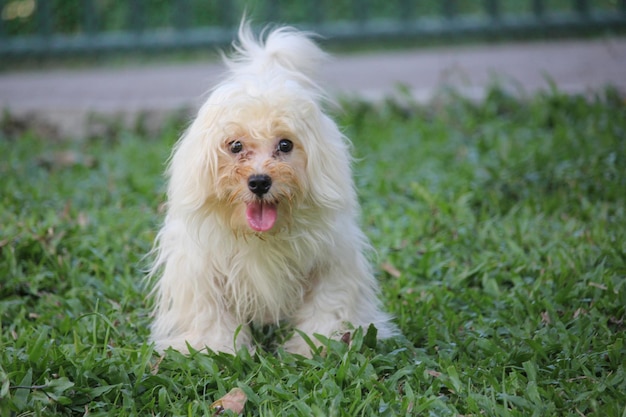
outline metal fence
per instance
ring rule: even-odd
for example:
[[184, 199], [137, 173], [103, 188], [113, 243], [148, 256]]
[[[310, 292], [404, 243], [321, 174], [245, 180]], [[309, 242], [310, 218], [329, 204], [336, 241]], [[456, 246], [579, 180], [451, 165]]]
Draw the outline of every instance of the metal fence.
[[125, 0], [0, 0], [0, 58], [92, 54], [108, 51], [140, 50], [144, 51], [207, 47], [229, 43], [244, 12], [259, 25], [269, 22], [290, 24], [317, 32], [330, 41], [395, 38], [414, 39], [465, 35], [503, 36], [585, 30], [623, 30], [626, 26], [626, 0], [347, 0]]

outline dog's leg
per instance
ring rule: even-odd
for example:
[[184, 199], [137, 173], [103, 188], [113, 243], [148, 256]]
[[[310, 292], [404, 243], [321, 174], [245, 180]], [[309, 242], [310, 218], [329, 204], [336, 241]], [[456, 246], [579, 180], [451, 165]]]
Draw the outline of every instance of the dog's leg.
[[[318, 334], [328, 337], [339, 338], [347, 331], [353, 328], [360, 327], [367, 328], [371, 323], [376, 326], [379, 338], [386, 338], [397, 334], [397, 329], [390, 321], [390, 317], [381, 310], [377, 295], [377, 285], [363, 256], [357, 252], [353, 262], [348, 262], [344, 259], [338, 259], [332, 265], [317, 271], [313, 281], [315, 285], [305, 299], [303, 304], [292, 321], [293, 327], [308, 335], [317, 345], [319, 342], [311, 336]], [[298, 333], [285, 343], [285, 349], [290, 352], [310, 356], [310, 348]]]
[[151, 330], [151, 339], [159, 352], [170, 347], [185, 353], [189, 352], [187, 344], [198, 351], [207, 348], [212, 350], [233, 353], [243, 346], [249, 346], [251, 339], [248, 325], [242, 325], [228, 309], [224, 303], [220, 285], [215, 278], [218, 274], [212, 267], [205, 253], [201, 252], [193, 242], [183, 231], [181, 227], [164, 228], [159, 237], [159, 254], [156, 265], [161, 276], [157, 282], [154, 291], [157, 298]]
[[153, 327], [152, 339], [155, 343], [155, 350], [162, 351], [170, 347], [185, 354], [189, 353], [189, 346], [195, 350], [201, 351], [207, 349], [217, 352], [235, 353], [242, 347], [250, 347], [251, 339], [249, 326], [245, 325], [238, 325], [228, 313], [224, 313], [218, 320], [209, 322], [204, 321], [202, 317], [198, 317], [188, 324], [181, 323], [181, 327], [174, 332], [166, 333], [159, 332], [159, 326], [162, 322], [176, 319], [167, 315], [157, 318]]

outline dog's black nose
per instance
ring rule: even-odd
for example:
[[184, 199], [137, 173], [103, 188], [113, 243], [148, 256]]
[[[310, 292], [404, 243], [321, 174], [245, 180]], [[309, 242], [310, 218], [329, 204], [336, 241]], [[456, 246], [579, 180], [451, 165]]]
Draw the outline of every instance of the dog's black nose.
[[256, 175], [249, 176], [248, 182], [248, 186], [249, 190], [255, 194], [260, 197], [267, 193], [270, 190], [272, 183], [271, 177], [267, 175], [261, 174]]

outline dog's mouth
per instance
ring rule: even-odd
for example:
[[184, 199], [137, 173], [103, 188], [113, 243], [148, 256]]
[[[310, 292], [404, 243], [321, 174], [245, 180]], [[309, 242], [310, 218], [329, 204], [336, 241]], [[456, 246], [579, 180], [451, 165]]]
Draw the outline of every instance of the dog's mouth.
[[254, 230], [258, 232], [265, 232], [271, 229], [274, 225], [277, 219], [277, 206], [278, 205], [258, 200], [246, 204], [246, 218], [249, 226]]

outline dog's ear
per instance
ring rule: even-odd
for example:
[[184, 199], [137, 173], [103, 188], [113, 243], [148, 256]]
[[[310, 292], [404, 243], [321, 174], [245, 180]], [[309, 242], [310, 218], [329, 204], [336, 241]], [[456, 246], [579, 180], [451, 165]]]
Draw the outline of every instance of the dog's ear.
[[341, 133], [335, 123], [324, 113], [317, 109], [312, 116], [304, 119], [305, 128], [301, 130], [302, 140], [307, 156], [307, 179], [310, 196], [316, 205], [336, 210], [353, 210], [356, 206], [356, 196], [351, 175], [351, 160], [348, 140]]
[[[202, 109], [199, 115], [181, 137], [175, 146], [171, 155], [167, 172], [169, 179], [168, 198], [170, 209], [179, 209], [193, 211], [200, 209], [207, 201], [215, 191], [215, 186], [218, 166], [219, 150], [217, 134], [212, 126], [214, 118]], [[173, 203], [178, 207], [172, 207]]]

